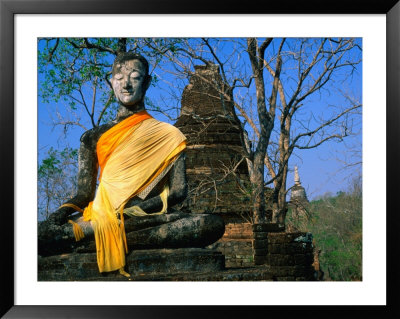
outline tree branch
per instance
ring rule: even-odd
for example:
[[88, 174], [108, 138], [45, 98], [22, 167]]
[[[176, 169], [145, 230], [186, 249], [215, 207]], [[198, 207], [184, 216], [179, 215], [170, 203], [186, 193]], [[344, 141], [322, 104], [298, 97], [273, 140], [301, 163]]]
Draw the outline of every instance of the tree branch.
[[[362, 106], [362, 104], [357, 104], [345, 110], [330, 120], [323, 123], [318, 127], [314, 130], [297, 135], [293, 140], [291, 148], [295, 147], [300, 149], [303, 148], [297, 145], [296, 146], [297, 141], [301, 138], [307, 136], [312, 136], [314, 135], [322, 129], [330, 125], [346, 114]], [[304, 149], [307, 148], [314, 148], [315, 146], [311, 147], [304, 147]], [[317, 146], [321, 144], [322, 143], [317, 143], [318, 145]], [[331, 136], [334, 137], [338, 137], [336, 136]], [[343, 138], [343, 136], [340, 137]]]
[[97, 121], [97, 126], [101, 124], [100, 123], [104, 114], [106, 110], [109, 106], [111, 103], [113, 95], [113, 94], [112, 90], [109, 94], [109, 96], [102, 110], [101, 111]]
[[260, 46], [258, 50], [259, 51], [259, 55], [260, 59], [264, 59], [265, 51], [267, 48], [271, 43], [273, 39], [274, 38], [266, 38], [262, 44]]
[[53, 55], [57, 48], [59, 44], [59, 40], [61, 39], [57, 38], [56, 37], [56, 41], [55, 45], [49, 54], [48, 61], [49, 62], [53, 61], [52, 60]]
[[65, 38], [66, 41], [71, 44], [74, 48], [79, 49], [96, 49], [103, 52], [108, 52], [113, 54], [116, 55], [118, 54], [118, 51], [116, 51], [110, 48], [90, 43], [88, 39], [86, 38], [84, 38], [85, 45], [79, 45], [74, 42], [70, 39], [69, 38]]
[[224, 66], [223, 64], [215, 53], [213, 49], [206, 38], [202, 38], [203, 41], [209, 49], [212, 55], [215, 59], [219, 65], [221, 69], [221, 73], [223, 78], [224, 83], [228, 84], [227, 79], [225, 73]]

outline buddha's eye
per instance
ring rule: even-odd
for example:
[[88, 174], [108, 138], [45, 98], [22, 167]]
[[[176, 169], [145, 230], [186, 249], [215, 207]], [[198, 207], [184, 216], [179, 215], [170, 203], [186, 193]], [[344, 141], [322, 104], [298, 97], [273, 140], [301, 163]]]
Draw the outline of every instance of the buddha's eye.
[[137, 72], [133, 72], [130, 74], [130, 78], [135, 80], [139, 80], [141, 78], [141, 74]]

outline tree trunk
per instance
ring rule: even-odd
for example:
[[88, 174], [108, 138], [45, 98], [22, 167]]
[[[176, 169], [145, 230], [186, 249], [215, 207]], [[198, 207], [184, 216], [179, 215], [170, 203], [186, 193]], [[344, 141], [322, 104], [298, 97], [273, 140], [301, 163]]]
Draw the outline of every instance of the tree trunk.
[[251, 177], [252, 188], [252, 197], [253, 209], [254, 223], [257, 224], [266, 222], [265, 205], [264, 182], [264, 160], [265, 154], [262, 154], [262, 152], [258, 152], [254, 157], [253, 168], [253, 173]]
[[265, 200], [264, 177], [264, 161], [271, 133], [274, 126], [275, 113], [279, 80], [282, 59], [278, 55], [275, 75], [273, 83], [271, 95], [269, 101], [269, 111], [267, 111], [267, 106], [265, 94], [265, 85], [263, 73], [264, 71], [264, 56], [265, 50], [271, 42], [271, 39], [266, 39], [259, 48], [255, 38], [249, 38], [247, 42], [248, 44], [248, 52], [251, 63], [255, 81], [257, 102], [257, 111], [260, 124], [260, 134], [259, 139], [254, 156], [253, 175], [252, 181], [253, 193], [253, 214], [255, 223], [261, 223], [266, 222]]

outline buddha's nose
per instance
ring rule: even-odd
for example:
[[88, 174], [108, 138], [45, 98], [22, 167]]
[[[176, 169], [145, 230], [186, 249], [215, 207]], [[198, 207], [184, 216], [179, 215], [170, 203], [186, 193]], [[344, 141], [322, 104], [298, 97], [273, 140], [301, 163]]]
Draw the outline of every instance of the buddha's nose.
[[123, 88], [130, 88], [131, 85], [129, 79], [127, 78], [125, 78], [123, 84]]

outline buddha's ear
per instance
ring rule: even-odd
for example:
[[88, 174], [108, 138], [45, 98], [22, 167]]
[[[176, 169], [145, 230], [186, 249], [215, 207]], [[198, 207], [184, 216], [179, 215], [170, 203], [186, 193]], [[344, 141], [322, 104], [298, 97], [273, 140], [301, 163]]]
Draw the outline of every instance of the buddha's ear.
[[152, 80], [152, 76], [150, 75], [148, 75], [145, 80], [144, 87], [147, 92], [147, 88], [148, 89], [150, 85]]

